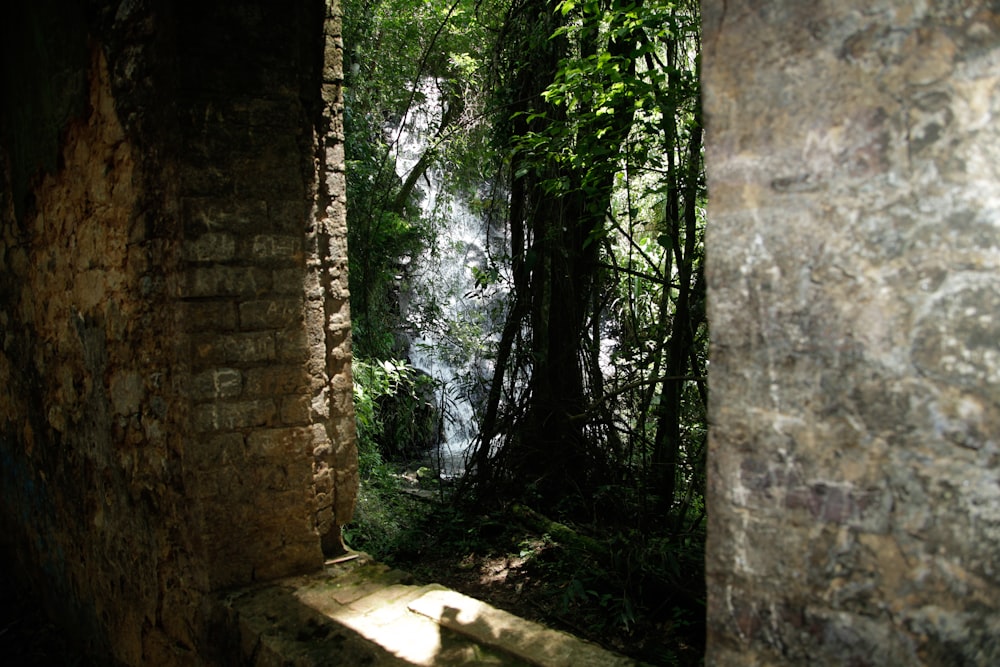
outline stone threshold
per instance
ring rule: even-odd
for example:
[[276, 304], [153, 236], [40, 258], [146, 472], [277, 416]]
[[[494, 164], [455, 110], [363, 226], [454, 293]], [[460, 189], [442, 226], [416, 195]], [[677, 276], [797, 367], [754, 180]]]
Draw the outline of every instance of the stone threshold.
[[221, 663], [266, 667], [281, 665], [308, 667], [334, 665], [394, 666], [399, 665], [487, 665], [553, 667], [621, 667], [639, 664], [567, 633], [547, 628], [436, 584], [418, 585], [410, 575], [372, 560], [366, 554], [352, 554], [347, 558], [331, 560], [319, 573], [283, 579], [221, 595], [215, 599], [212, 614], [214, 633], [213, 647]]

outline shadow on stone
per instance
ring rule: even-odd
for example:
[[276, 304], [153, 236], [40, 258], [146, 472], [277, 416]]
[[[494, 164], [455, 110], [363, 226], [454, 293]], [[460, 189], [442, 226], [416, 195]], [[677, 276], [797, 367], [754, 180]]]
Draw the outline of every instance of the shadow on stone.
[[253, 664], [344, 665], [478, 665], [569, 667], [632, 665], [636, 663], [574, 637], [520, 618], [436, 584], [417, 585], [409, 575], [362, 556], [352, 561], [328, 564], [322, 573], [286, 579], [218, 596], [207, 613], [210, 619], [212, 658], [222, 665]]

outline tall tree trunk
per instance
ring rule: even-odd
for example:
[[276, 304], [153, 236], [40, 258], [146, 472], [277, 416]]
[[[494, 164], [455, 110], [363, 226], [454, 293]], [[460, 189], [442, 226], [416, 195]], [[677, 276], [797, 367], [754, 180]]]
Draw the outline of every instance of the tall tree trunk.
[[[536, 480], [539, 492], [550, 500], [581, 492], [605, 467], [598, 453], [603, 450], [588, 442], [586, 406], [601, 397], [587, 396], [585, 388], [585, 343], [599, 268], [600, 240], [618, 166], [617, 156], [628, 135], [634, 113], [630, 98], [623, 96], [608, 114], [585, 108], [577, 109], [569, 119], [564, 107], [545, 100], [542, 95], [555, 80], [562, 59], [568, 55], [568, 41], [564, 36], [547, 38], [547, 48], [537, 53], [515, 91], [516, 99], [529, 101], [526, 110], [543, 113], [521, 124], [520, 131], [542, 133], [565, 140], [564, 128], [575, 134], [574, 150], [597, 149], [596, 137], [600, 137], [601, 154], [585, 155], [573, 169], [552, 157], [547, 164], [514, 171], [521, 175], [525, 206], [521, 209], [512, 208], [511, 227], [523, 224], [530, 232], [528, 278], [515, 298], [524, 300], [530, 335], [531, 367], [528, 400], [513, 441], [518, 451], [510, 460], [519, 478]], [[627, 62], [623, 74], [634, 76], [634, 61], [623, 56], [634, 49], [636, 37], [617, 35], [602, 49], [601, 12], [584, 15], [584, 29], [580, 34], [581, 62], [602, 50]], [[530, 9], [539, 21], [558, 16], [558, 3], [548, 0], [529, 0]], [[554, 192], [551, 184], [558, 182], [563, 186]]]
[[[674, 220], [673, 239], [674, 245], [682, 253], [678, 259], [678, 291], [666, 355], [665, 378], [662, 384], [653, 457], [654, 478], [658, 480], [661, 500], [665, 509], [672, 507], [676, 490], [678, 457], [681, 445], [681, 401], [687, 368], [694, 337], [694, 330], [699, 324], [692, 316], [693, 279], [700, 282], [700, 277], [692, 274], [703, 270], [701, 264], [694, 264], [697, 236], [697, 219], [696, 200], [700, 176], [701, 126], [698, 122], [690, 131], [687, 167], [684, 175], [683, 244], [681, 244], [680, 220]], [[697, 315], [703, 317], [703, 311]]]

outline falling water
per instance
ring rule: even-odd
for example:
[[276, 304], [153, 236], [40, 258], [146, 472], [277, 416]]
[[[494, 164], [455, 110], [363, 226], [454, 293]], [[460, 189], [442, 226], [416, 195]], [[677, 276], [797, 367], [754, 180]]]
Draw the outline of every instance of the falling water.
[[[436, 454], [443, 477], [454, 477], [464, 472], [465, 458], [476, 432], [476, 404], [492, 368], [485, 358], [490, 302], [474, 295], [476, 284], [473, 268], [485, 270], [487, 255], [487, 224], [483, 217], [471, 210], [471, 195], [451, 191], [447, 186], [444, 169], [433, 163], [420, 180], [420, 216], [431, 221], [436, 233], [431, 247], [410, 263], [410, 286], [401, 294], [401, 311], [414, 332], [410, 338], [409, 355], [412, 365], [436, 379], [439, 388], [438, 401], [443, 417], [443, 436]], [[397, 139], [396, 173], [404, 180], [431, 144], [439, 128], [445, 105], [435, 78], [427, 77], [420, 81], [411, 109], [394, 132]]]

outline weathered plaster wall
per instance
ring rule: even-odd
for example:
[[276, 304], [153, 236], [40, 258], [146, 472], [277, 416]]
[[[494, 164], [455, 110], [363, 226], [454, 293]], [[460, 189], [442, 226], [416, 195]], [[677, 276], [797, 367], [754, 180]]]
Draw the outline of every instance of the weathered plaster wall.
[[202, 595], [222, 587], [313, 569], [340, 546], [338, 527], [351, 517], [357, 480], [351, 406], [342, 157], [338, 127], [340, 56], [335, 10], [320, 2], [83, 2], [16, 2], [3, 26], [3, 75], [0, 79], [0, 484], [0, 538], [4, 559], [94, 652], [124, 664], [199, 664], [205, 640]]
[[[5, 70], [3, 123], [5, 178], [0, 249], [0, 323], [4, 332], [0, 354], [0, 432], [2, 532], [20, 573], [91, 650], [131, 664], [160, 659], [175, 645], [193, 647], [190, 610], [195, 609], [199, 575], [181, 480], [181, 402], [171, 388], [175, 377], [168, 361], [174, 325], [166, 281], [174, 265], [177, 242], [161, 224], [164, 214], [142, 209], [163, 197], [146, 183], [153, 162], [143, 165], [141, 132], [124, 127], [115, 97], [115, 73], [106, 56], [122, 48], [126, 38], [104, 49], [87, 43], [82, 10], [53, 3], [19, 4], [12, 13], [23, 21], [6, 24], [4, 63], [23, 63], [19, 79]], [[80, 87], [62, 88], [63, 81], [81, 81]]]
[[709, 665], [1000, 665], [1000, 217], [1000, 13], [980, 2], [714, 0], [704, 3], [704, 85], [708, 132], [709, 215], [708, 262], [712, 335], [708, 574]]

